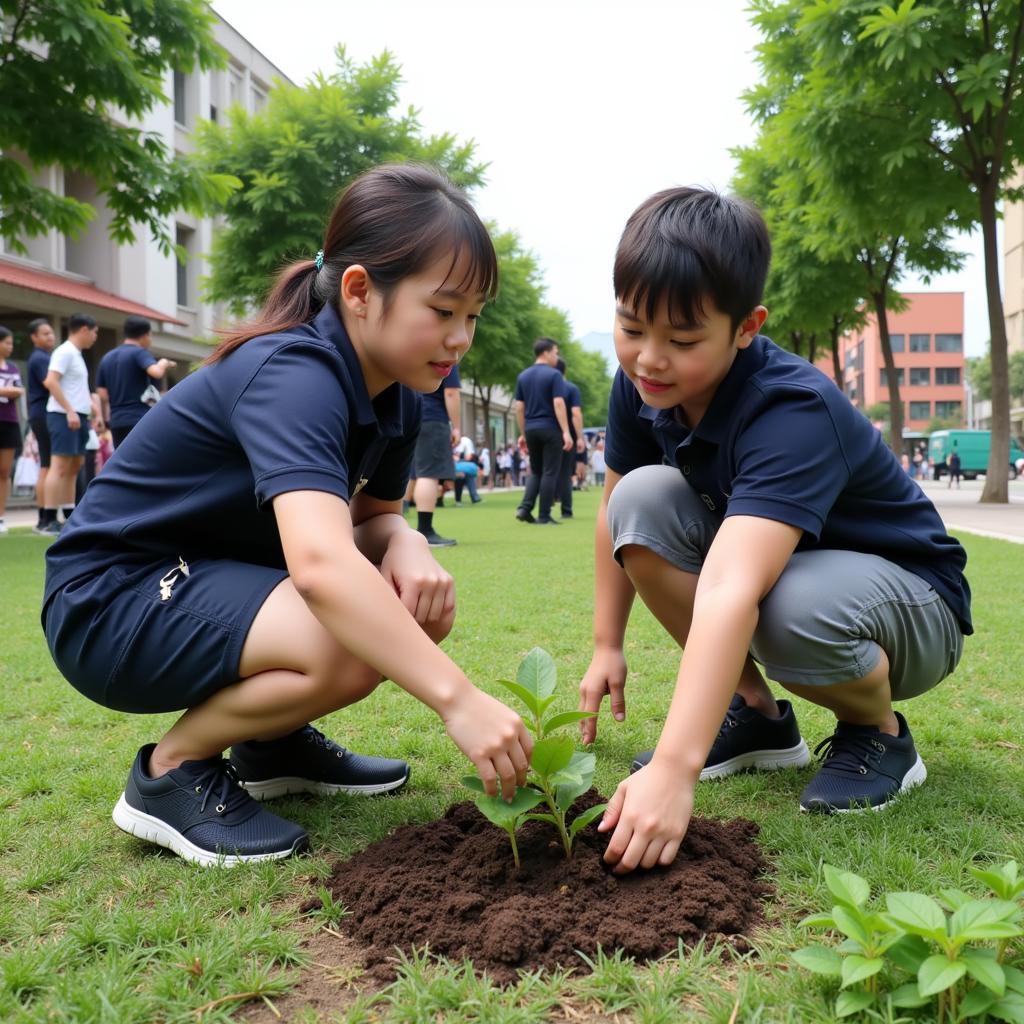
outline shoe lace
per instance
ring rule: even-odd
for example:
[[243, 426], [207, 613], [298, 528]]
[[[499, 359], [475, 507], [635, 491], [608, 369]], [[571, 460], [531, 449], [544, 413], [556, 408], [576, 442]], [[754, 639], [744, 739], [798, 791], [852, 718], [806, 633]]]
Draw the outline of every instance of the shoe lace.
[[718, 733], [720, 737], [725, 735], [729, 729], [734, 728], [739, 724], [739, 719], [736, 713], [730, 707], [726, 712]]
[[211, 797], [215, 799], [215, 810], [218, 815], [229, 814], [252, 799], [239, 784], [239, 777], [234, 767], [227, 761], [222, 759], [196, 778], [193, 784], [194, 790], [197, 794], [204, 794], [200, 807], [201, 812], [205, 812]]
[[885, 750], [884, 744], [869, 734], [858, 733], [836, 732], [819, 743], [814, 749], [814, 754], [819, 756], [821, 761], [827, 761], [830, 769], [867, 774], [872, 764], [877, 762], [880, 756]]
[[321, 747], [330, 752], [334, 752], [337, 757], [343, 757], [347, 749], [343, 747], [327, 737], [321, 732], [312, 726], [308, 724], [304, 731], [306, 737], [306, 741]]

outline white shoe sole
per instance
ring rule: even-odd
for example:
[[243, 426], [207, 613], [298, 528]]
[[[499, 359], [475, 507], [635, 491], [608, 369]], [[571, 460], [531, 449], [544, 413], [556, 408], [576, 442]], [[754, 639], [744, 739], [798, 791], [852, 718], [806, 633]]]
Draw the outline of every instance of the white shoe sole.
[[206, 867], [213, 866], [233, 867], [239, 864], [281, 859], [291, 856], [295, 852], [294, 848], [271, 853], [246, 855], [233, 855], [212, 853], [197, 846], [164, 822], [129, 805], [122, 793], [112, 813], [113, 822], [125, 832], [145, 841], [167, 848], [187, 861]]
[[768, 771], [803, 767], [810, 763], [811, 755], [805, 742], [802, 738], [799, 743], [791, 748], [750, 751], [702, 770], [699, 777], [701, 781], [720, 779], [744, 770], [752, 769]]
[[371, 785], [342, 785], [317, 782], [300, 777], [281, 777], [257, 781], [244, 781], [239, 784], [256, 800], [263, 801], [289, 795], [309, 794], [324, 795], [334, 795], [341, 794], [370, 796], [394, 791], [405, 785], [410, 777], [408, 772], [402, 779]]
[[[905, 775], [898, 790], [886, 801], [877, 805], [862, 805], [846, 808], [832, 808], [829, 813], [844, 814], [853, 814], [875, 812], [882, 810], [894, 802], [905, 792], [924, 783], [927, 777], [927, 770], [919, 754], [916, 762]], [[809, 808], [801, 804], [800, 811], [806, 813], [812, 811], [819, 813], [827, 813], [817, 808]]]

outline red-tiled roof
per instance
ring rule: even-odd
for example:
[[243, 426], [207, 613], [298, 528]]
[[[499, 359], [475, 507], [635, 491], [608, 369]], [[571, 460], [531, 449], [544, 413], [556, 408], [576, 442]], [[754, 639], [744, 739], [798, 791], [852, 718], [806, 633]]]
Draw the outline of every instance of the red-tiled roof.
[[83, 305], [93, 305], [131, 315], [137, 315], [171, 324], [186, 325], [183, 320], [82, 282], [69, 279], [58, 274], [27, 267], [0, 259], [0, 283], [61, 297]]

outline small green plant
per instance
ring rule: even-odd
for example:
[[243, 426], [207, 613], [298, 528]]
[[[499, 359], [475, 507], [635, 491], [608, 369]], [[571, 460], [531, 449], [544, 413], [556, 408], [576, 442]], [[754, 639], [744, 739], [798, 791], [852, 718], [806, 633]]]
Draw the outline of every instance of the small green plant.
[[[467, 775], [462, 783], [477, 793], [475, 802], [485, 816], [509, 835], [516, 867], [521, 866], [514, 833], [526, 820], [546, 821], [557, 829], [567, 859], [571, 858], [573, 841], [577, 834], [603, 812], [606, 805], [600, 804], [586, 810], [569, 823], [567, 815], [574, 801], [591, 787], [597, 760], [592, 753], [577, 751], [571, 736], [554, 734], [559, 730], [592, 716], [592, 712], [572, 711], [547, 714], [555, 700], [557, 672], [551, 655], [540, 647], [532, 649], [519, 666], [516, 681], [500, 680], [501, 684], [522, 701], [530, 715], [523, 718], [536, 737], [532, 754], [528, 784], [518, 788], [511, 802], [487, 795], [479, 778]], [[533, 813], [542, 804], [546, 810]]]
[[[977, 1018], [1024, 1024], [1024, 970], [1005, 962], [1012, 940], [1024, 935], [1021, 923], [1024, 913], [1018, 903], [1024, 891], [1015, 860], [1000, 868], [970, 871], [995, 895], [980, 899], [958, 889], [942, 889], [939, 900], [916, 892], [895, 892], [885, 896], [885, 911], [869, 909], [870, 886], [861, 876], [824, 865], [825, 882], [835, 901], [830, 913], [812, 915], [800, 923], [804, 926], [839, 931], [845, 938], [838, 948], [816, 945], [797, 950], [792, 956], [802, 966], [818, 974], [840, 978], [841, 987], [834, 1009], [838, 1018], [876, 1007], [918, 1008], [937, 1000], [936, 1020], [941, 1024]], [[904, 974], [913, 979], [891, 988], [887, 983], [901, 981]]]

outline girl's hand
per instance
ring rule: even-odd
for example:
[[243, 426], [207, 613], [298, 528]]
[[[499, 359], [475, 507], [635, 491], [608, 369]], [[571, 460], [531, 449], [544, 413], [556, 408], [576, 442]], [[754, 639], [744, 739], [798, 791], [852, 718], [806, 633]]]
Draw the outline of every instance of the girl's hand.
[[693, 808], [693, 784], [685, 781], [678, 771], [660, 767], [656, 759], [619, 784], [598, 826], [598, 832], [614, 831], [604, 856], [604, 862], [615, 865], [614, 874], [626, 874], [638, 867], [651, 868], [657, 865], [668, 866], [675, 858], [687, 829]]
[[[596, 648], [591, 662], [580, 684], [580, 710], [597, 713], [606, 694], [611, 694], [611, 710], [616, 721], [624, 721], [626, 714], [624, 689], [627, 672], [627, 664], [621, 648]], [[596, 738], [597, 717], [582, 720], [580, 724], [582, 742], [589, 744]]]
[[446, 616], [452, 616], [455, 608], [455, 586], [453, 578], [434, 559], [425, 538], [414, 530], [406, 529], [399, 532], [391, 539], [381, 564], [381, 573], [392, 587], [410, 613], [421, 626], [438, 622]]
[[516, 713], [499, 701], [474, 687], [461, 697], [451, 711], [444, 715], [445, 727], [452, 740], [475, 765], [487, 794], [496, 796], [500, 783], [501, 796], [507, 801], [511, 801], [518, 787], [526, 784], [533, 741], [522, 720]]

